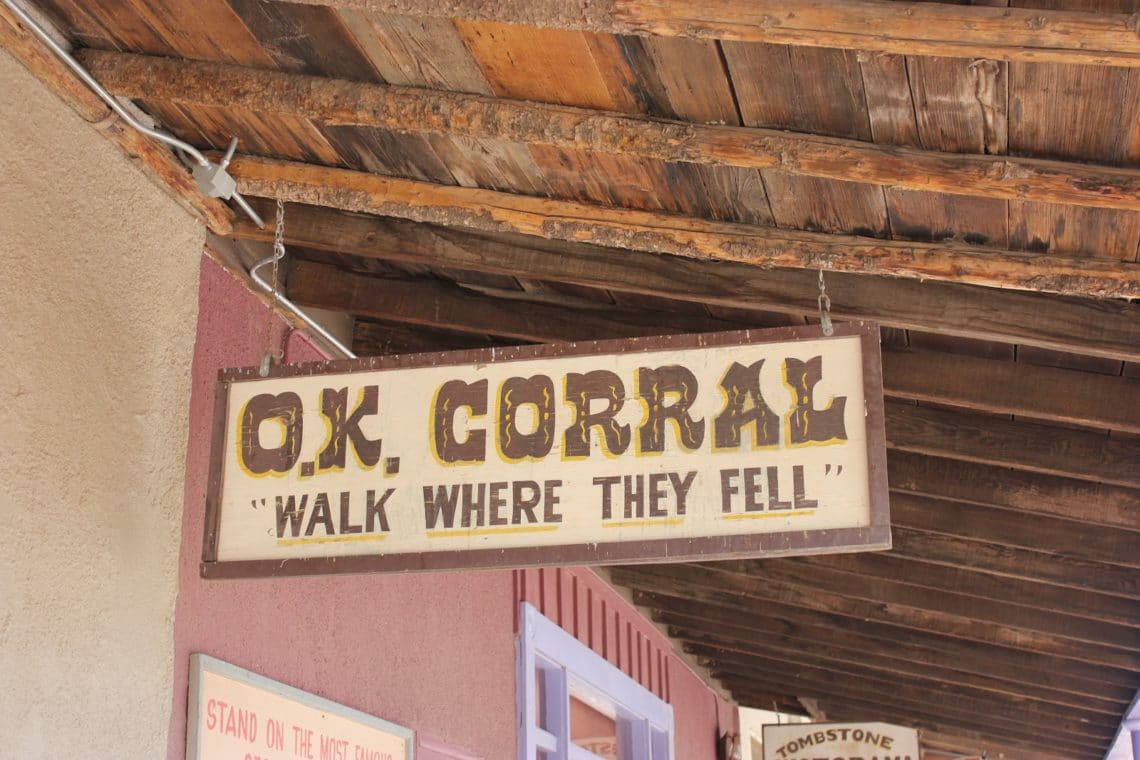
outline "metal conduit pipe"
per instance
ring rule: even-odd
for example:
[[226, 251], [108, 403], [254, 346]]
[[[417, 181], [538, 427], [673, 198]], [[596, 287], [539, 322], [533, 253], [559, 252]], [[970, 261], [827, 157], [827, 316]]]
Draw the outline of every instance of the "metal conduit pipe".
[[[130, 126], [141, 133], [167, 145], [190, 157], [202, 168], [218, 167], [223, 174], [228, 161], [215, 165], [193, 146], [170, 135], [141, 123], [114, 98], [69, 52], [46, 32], [38, 22], [13, 0], [0, 0], [26, 27], [58, 57], [97, 95], [120, 117]], [[234, 190], [227, 195], [216, 195], [212, 197], [229, 197], [261, 228], [265, 227], [263, 220], [241, 195]], [[231, 157], [236, 144], [236, 138], [226, 155]]]
[[354, 359], [358, 358], [355, 353], [299, 307], [282, 294], [276, 290], [272, 284], [264, 279], [257, 271], [284, 256], [284, 249], [274, 251], [272, 255], [254, 264], [249, 271], [250, 278], [281, 305], [301, 319], [310, 329], [343, 354], [345, 358]]
[[[127, 110], [62, 46], [31, 16], [13, 0], [0, 0], [42, 42], [48, 47], [97, 95], [120, 117], [130, 126], [141, 133], [174, 148], [184, 158], [189, 157], [200, 166], [206, 168], [217, 168], [223, 175], [235, 151], [237, 142], [236, 138], [231, 142], [225, 155], [218, 164], [214, 164], [192, 145], [140, 122]], [[273, 285], [260, 276], [258, 269], [281, 259], [285, 252], [283, 246], [276, 246], [273, 254], [253, 265], [249, 271], [250, 278], [280, 304], [303, 321], [313, 331], [347, 358], [358, 357], [338, 339], [287, 298], [276, 291]], [[229, 196], [261, 229], [266, 226], [260, 216], [235, 189]]]

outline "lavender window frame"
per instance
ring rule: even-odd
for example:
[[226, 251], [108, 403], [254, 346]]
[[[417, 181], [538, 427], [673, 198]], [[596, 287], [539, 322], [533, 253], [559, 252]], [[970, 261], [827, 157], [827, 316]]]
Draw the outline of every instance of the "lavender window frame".
[[[570, 742], [570, 695], [611, 714], [617, 725], [619, 756], [624, 760], [675, 760], [674, 739], [674, 717], [672, 707], [544, 616], [532, 605], [523, 601], [521, 605], [517, 660], [517, 704], [519, 727], [519, 760], [605, 760]], [[545, 705], [545, 715], [540, 715], [540, 705]]]

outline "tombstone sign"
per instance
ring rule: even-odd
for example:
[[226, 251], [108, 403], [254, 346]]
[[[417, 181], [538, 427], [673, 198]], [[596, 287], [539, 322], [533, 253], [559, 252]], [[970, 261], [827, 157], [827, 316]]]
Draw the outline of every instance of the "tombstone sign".
[[253, 369], [223, 371], [220, 376], [202, 573], [211, 577], [684, 560], [890, 548], [878, 328], [869, 323], [840, 324], [829, 338], [813, 327], [390, 357], [277, 367], [264, 379]]
[[818, 723], [770, 725], [762, 726], [763, 760], [921, 760], [917, 730], [884, 723]]

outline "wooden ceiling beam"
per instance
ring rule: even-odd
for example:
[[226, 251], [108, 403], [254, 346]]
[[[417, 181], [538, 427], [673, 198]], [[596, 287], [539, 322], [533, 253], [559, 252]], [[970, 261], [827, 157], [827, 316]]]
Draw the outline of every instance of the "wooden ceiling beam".
[[1135, 569], [1049, 554], [950, 535], [924, 531], [894, 524], [892, 528], [892, 553], [921, 562], [958, 567], [967, 567], [1001, 576], [1120, 596], [1130, 599], [1140, 599], [1140, 579]]
[[1004, 414], [1075, 425], [1110, 428], [1140, 435], [1140, 380], [1029, 364], [936, 352], [883, 350], [883, 377], [890, 378], [888, 395], [897, 398], [943, 403], [979, 411]]
[[[757, 638], [776, 638], [786, 634], [809, 645], [815, 642], [854, 647], [877, 656], [923, 667], [943, 667], [1020, 684], [1029, 684], [1094, 700], [1109, 699], [1119, 702], [1129, 702], [1139, 684], [1135, 674], [1126, 670], [1076, 661], [1064, 661], [1036, 652], [968, 641], [938, 633], [906, 629], [892, 623], [853, 619], [836, 614], [768, 600], [760, 609], [721, 599], [703, 600], [691, 598], [670, 588], [652, 588], [652, 582], [630, 586], [635, 603], [650, 610], [654, 620], [664, 623], [674, 622], [677, 616], [689, 619], [688, 627], [694, 630], [720, 630], [727, 636], [738, 626], [749, 629], [740, 639], [745, 647]], [[843, 644], [838, 643], [835, 633], [838, 629], [844, 632]]]
[[1062, 610], [1067, 613], [1091, 619], [1140, 628], [1140, 605], [1125, 597], [1087, 591], [1076, 593], [1056, 585], [1013, 578], [1001, 577], [964, 566], [954, 567], [915, 562], [892, 552], [862, 552], [847, 554], [819, 555], [770, 561], [825, 567], [846, 573], [863, 576], [893, 578], [913, 585], [954, 592], [984, 599], [1046, 610]]
[[1140, 643], [1140, 631], [1128, 625], [1086, 619], [1068, 612], [1015, 605], [913, 583], [911, 578], [921, 575], [922, 566], [914, 562], [910, 579], [850, 574], [824, 566], [762, 561], [730, 561], [707, 566], [717, 573], [725, 573], [745, 587], [758, 582], [770, 583], [789, 588], [799, 588], [801, 593], [825, 592], [884, 605], [892, 610], [903, 608], [949, 615], [971, 620], [1044, 633], [1090, 644], [1128, 649]]
[[1001, 507], [1019, 512], [1053, 516], [1089, 524], [1136, 531], [1140, 528], [1140, 490], [1015, 470], [1000, 466], [930, 456], [892, 449], [888, 454], [889, 483], [892, 491], [926, 495], [946, 500]]
[[1140, 576], [1140, 558], [1136, 551], [1140, 535], [1135, 532], [1097, 526], [1089, 526], [1080, 522], [1044, 516], [1031, 517], [1012, 511], [900, 492], [891, 492], [891, 516], [893, 525], [1043, 553], [1054, 556], [1137, 569]]
[[[1119, 723], [1119, 717], [1061, 706], [1050, 705], [1007, 695], [986, 694], [933, 680], [885, 673], [853, 663], [822, 662], [793, 654], [758, 651], [750, 655], [736, 654], [725, 658], [718, 649], [701, 644], [685, 646], [685, 651], [696, 656], [700, 664], [709, 668], [715, 679], [738, 683], [753, 679], [763, 684], [767, 678], [781, 678], [793, 683], [809, 682], [821, 687], [831, 683], [835, 697], [878, 698], [888, 705], [926, 707], [936, 703], [950, 713], [963, 717], [973, 714], [980, 722], [995, 726], [1023, 727], [1032, 724], [1047, 724], [1051, 727], [1042, 733], [1062, 738], [1075, 739], [1082, 737], [1096, 739], [1112, 732]], [[993, 710], [1000, 703], [1001, 710]]]
[[[940, 732], [926, 728], [920, 730], [920, 740], [923, 748], [958, 756], [976, 755], [981, 756], [985, 750], [989, 757], [1004, 760], [1073, 760], [1067, 756], [1062, 756], [1050, 751], [1036, 750], [1028, 756], [1023, 748], [1017, 748], [1005, 743], [981, 738], [975, 732], [955, 733]], [[931, 760], [952, 760], [949, 758], [931, 758]]]
[[[288, 204], [285, 242], [318, 250], [341, 252], [361, 257], [519, 276], [707, 304], [801, 315], [817, 313], [817, 274], [811, 271], [760, 268], [754, 264], [647, 254], [635, 255], [611, 248], [513, 234], [465, 231], [302, 204]], [[838, 273], [826, 275], [835, 318], [876, 320], [885, 325], [971, 338], [1018, 343], [1062, 351], [1140, 362], [1140, 304], [1119, 301], [1064, 298], [1018, 291]], [[233, 232], [241, 239], [271, 242], [273, 233], [238, 219]], [[257, 200], [257, 208], [270, 213], [272, 206]]]
[[493, 232], [513, 232], [537, 238], [590, 243], [629, 250], [682, 256], [701, 260], [745, 263], [767, 268], [784, 267], [979, 285], [987, 287], [1100, 298], [1140, 298], [1140, 264], [1103, 259], [1027, 254], [963, 246], [898, 241], [781, 229], [507, 193], [380, 176], [366, 172], [247, 156], [235, 158], [229, 169], [243, 194], [401, 218], [413, 221]]
[[[578, 309], [520, 299], [499, 299], [437, 280], [380, 278], [347, 271], [325, 264], [301, 260], [293, 263], [287, 293], [294, 302], [311, 307], [347, 311], [360, 316], [538, 343], [739, 329], [745, 325], [700, 314], [601, 307], [590, 309]], [[891, 398], [912, 398], [973, 408], [1004, 415], [1013, 414], [1140, 433], [1140, 383], [1129, 378], [931, 352], [883, 350], [885, 392]]]
[[997, 463], [1023, 470], [1051, 475], [1076, 478], [1132, 488], [1140, 488], [1140, 438], [1118, 438], [1099, 433], [1003, 419], [995, 416], [975, 414], [916, 406], [899, 401], [887, 401], [887, 445], [892, 448], [917, 453], [985, 464]]
[[1066, 711], [1087, 711], [1100, 714], [1115, 722], [1129, 701], [1089, 697], [1042, 687], [1038, 682], [1015, 682], [954, 669], [950, 659], [938, 664], [918, 663], [868, 650], [848, 640], [849, 630], [837, 638], [833, 630], [825, 629], [810, 639], [789, 633], [773, 635], [761, 628], [732, 625], [677, 615], [669, 612], [656, 612], [654, 620], [665, 625], [670, 637], [683, 643], [690, 654], [699, 646], [707, 657], [715, 657], [717, 661], [746, 663], [753, 654], [788, 661], [801, 661], [823, 668], [832, 664], [861, 666], [874, 671], [881, 677], [901, 677], [936, 682], [1016, 701], [1026, 700], [1055, 706]]
[[845, 617], [882, 622], [910, 629], [944, 634], [972, 641], [1008, 647], [1029, 649], [1067, 659], [1125, 669], [1140, 669], [1140, 652], [1116, 647], [1084, 644], [1055, 634], [1022, 628], [1013, 628], [995, 622], [974, 620], [950, 613], [868, 601], [786, 583], [725, 573], [706, 567], [686, 564], [615, 568], [612, 573], [615, 583], [647, 590], [670, 589], [674, 594], [763, 612], [765, 602], [769, 601], [839, 614]]
[[[292, 265], [287, 295], [301, 305], [345, 311], [361, 316], [538, 342], [585, 340], [736, 328], [737, 324], [705, 316], [618, 308], [574, 309], [552, 304], [494, 298], [440, 282], [425, 280], [395, 280], [351, 273], [328, 265], [299, 260]], [[999, 462], [1022, 469], [1140, 488], [1140, 440], [1110, 438], [1101, 434], [1060, 429], [889, 402], [887, 406], [887, 439], [892, 448], [985, 463]], [[1038, 368], [980, 359], [970, 365], [1013, 384], [1013, 393], [998, 392], [988, 404], [990, 410], [1005, 413], [1022, 409], [1021, 401], [1010, 402], [1011, 409], [999, 405], [1006, 395], [1020, 400], [1017, 390], [1053, 409], [1049, 394], [1065, 392], [1065, 384], [1035, 385], [1041, 378]], [[1099, 414], [1106, 417], [1113, 403], [1126, 407], [1135, 394], [1136, 381], [1072, 372], [1071, 382], [1080, 389], [1088, 381], [1103, 393], [1113, 393]], [[883, 380], [889, 396], [893, 394], [895, 371], [904, 376], [904, 388], [923, 372], [909, 372], [907, 362], [913, 360], [946, 371], [940, 361], [927, 361], [924, 354], [887, 354]], [[927, 394], [932, 399], [954, 403], [964, 397], [960, 383], [947, 399]], [[985, 399], [986, 386], [970, 391], [972, 398]], [[1129, 425], [1132, 410], [1121, 411]], [[1019, 382], [1018, 368], [1030, 383]]]
[[934, 3], [863, 0], [814, 0], [790, 5], [779, 0], [723, 0], [714, 4], [701, 0], [569, 0], [531, 0], [527, 2], [487, 3], [482, 0], [452, 0], [444, 4], [433, 0], [290, 0], [309, 4], [382, 13], [464, 19], [615, 34], [698, 38], [865, 50], [900, 54], [1140, 67], [1140, 48], [1134, 15], [994, 7], [945, 5]]
[[871, 694], [848, 696], [836, 693], [835, 682], [824, 683], [774, 674], [762, 680], [753, 681], [743, 678], [732, 679], [723, 673], [716, 675], [737, 701], [747, 702], [754, 683], [761, 691], [794, 690], [798, 696], [817, 700], [831, 721], [869, 721], [882, 720], [921, 729], [928, 727], [943, 731], [958, 731], [973, 730], [980, 736], [999, 736], [1003, 742], [1021, 744], [1024, 748], [1022, 757], [1040, 760], [1042, 751], [1062, 752], [1067, 760], [1082, 758], [1100, 760], [1104, 747], [1112, 737], [1109, 733], [1096, 737], [1053, 734], [1039, 727], [1045, 723], [1027, 723], [1020, 727], [998, 720], [987, 720], [984, 715], [1002, 714], [1003, 705], [998, 702], [990, 705], [988, 713], [971, 716], [963, 711], [949, 710], [943, 712], [936, 700], [923, 706], [890, 700], [890, 688], [883, 691], [888, 697]]
[[291, 266], [287, 287], [288, 297], [300, 305], [345, 311], [353, 315], [532, 342], [559, 342], [736, 329], [738, 324], [704, 315], [658, 312], [616, 307], [580, 309], [535, 301], [491, 297], [450, 283], [425, 278], [395, 279], [356, 274], [329, 265], [306, 261], [296, 261]]
[[423, 326], [369, 321], [357, 319], [354, 325], [353, 338], [353, 351], [359, 356], [376, 356], [403, 353], [420, 353], [485, 348], [513, 343], [490, 336], [431, 329]]
[[284, 114], [331, 125], [346, 125], [543, 145], [672, 162], [779, 170], [793, 174], [960, 195], [1128, 210], [1140, 207], [1140, 170], [1018, 157], [947, 153], [769, 129], [688, 123], [543, 103], [520, 101], [462, 93], [338, 80], [208, 62], [191, 61], [87, 49], [81, 59], [105, 87], [118, 96], [213, 108], [241, 108], [259, 114]]
[[46, 88], [60, 98], [84, 120], [119, 147], [130, 162], [188, 212], [202, 221], [213, 232], [224, 235], [231, 231], [234, 214], [224, 202], [203, 195], [188, 170], [169, 149], [127, 125], [43, 43], [25, 28], [9, 9], [0, 5], [0, 45], [42, 82]]
[[[519, 299], [498, 299], [440, 281], [423, 279], [408, 281], [350, 273], [329, 265], [302, 260], [294, 264], [288, 296], [301, 305], [351, 312], [355, 315], [445, 329], [536, 342], [554, 342], [738, 329], [748, 326], [706, 315], [663, 311], [650, 312], [610, 306], [574, 309]], [[938, 402], [988, 412], [1140, 433], [1140, 382], [1129, 378], [935, 352], [903, 351], [883, 348], [885, 392], [889, 397]]]

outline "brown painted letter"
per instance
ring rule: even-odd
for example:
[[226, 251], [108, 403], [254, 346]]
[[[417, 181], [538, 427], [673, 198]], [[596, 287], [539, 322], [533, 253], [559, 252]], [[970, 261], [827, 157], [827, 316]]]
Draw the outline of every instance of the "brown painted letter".
[[[624, 404], [625, 389], [622, 381], [616, 374], [607, 370], [595, 370], [585, 374], [568, 373], [566, 377], [566, 401], [576, 410], [574, 419], [564, 436], [564, 455], [571, 458], [586, 457], [590, 454], [590, 430], [596, 426], [601, 430], [606, 448], [611, 454], [619, 455], [625, 452], [631, 442], [631, 433], [629, 424], [618, 424], [614, 418]], [[596, 399], [606, 399], [607, 407], [600, 412], [590, 413], [591, 402]]]
[[[529, 378], [515, 377], [508, 378], [501, 387], [497, 414], [498, 446], [504, 458], [511, 461], [517, 461], [527, 458], [540, 459], [546, 456], [551, 450], [555, 433], [555, 409], [553, 380], [545, 375], [536, 375]], [[518, 409], [527, 404], [533, 405], [537, 423], [532, 433], [522, 433], [517, 426]]]
[[785, 379], [795, 398], [795, 406], [788, 416], [790, 445], [797, 445], [813, 442], [825, 442], [847, 440], [844, 415], [847, 396], [837, 396], [823, 409], [815, 409], [813, 394], [815, 385], [822, 379], [822, 357], [816, 356], [806, 362], [793, 358], [785, 358], [784, 367]]
[[[639, 367], [637, 371], [638, 393], [645, 401], [648, 411], [648, 418], [639, 430], [640, 452], [663, 452], [665, 445], [665, 421], [672, 419], [676, 424], [679, 442], [685, 449], [694, 450], [701, 446], [705, 435], [704, 420], [693, 420], [688, 411], [696, 399], [698, 391], [698, 381], [691, 371], [681, 365], [667, 365], [654, 369]], [[667, 406], [665, 400], [669, 394], [676, 394], [676, 402]]]
[[779, 445], [780, 418], [767, 403], [760, 388], [760, 373], [764, 363], [762, 359], [746, 367], [735, 361], [728, 369], [720, 382], [726, 396], [725, 406], [714, 422], [714, 444], [717, 449], [740, 448], [742, 441], [742, 429], [747, 425], [752, 424], [752, 445], [753, 449]]
[[432, 445], [436, 456], [442, 463], [476, 463], [485, 461], [486, 432], [482, 430], [470, 430], [465, 441], [457, 441], [454, 430], [454, 418], [459, 407], [464, 406], [468, 408], [472, 417], [484, 416], [487, 412], [487, 380], [481, 380], [471, 384], [458, 380], [445, 382], [437, 391], [432, 417]]
[[378, 386], [370, 385], [363, 388], [361, 401], [352, 412], [348, 415], [348, 387], [337, 390], [326, 388], [321, 391], [322, 414], [327, 418], [330, 428], [328, 442], [317, 458], [320, 469], [344, 469], [348, 445], [350, 441], [361, 464], [368, 468], [374, 467], [380, 459], [382, 439], [372, 440], [366, 437], [360, 429], [360, 423], [364, 416], [378, 414]]
[[[239, 446], [242, 464], [246, 470], [255, 475], [264, 475], [271, 472], [282, 473], [288, 472], [296, 463], [301, 450], [303, 427], [303, 405], [297, 393], [287, 392], [278, 395], [260, 394], [251, 398], [242, 411], [239, 430]], [[284, 427], [284, 439], [279, 447], [270, 449], [261, 446], [259, 433], [261, 423], [271, 419], [278, 419]]]

